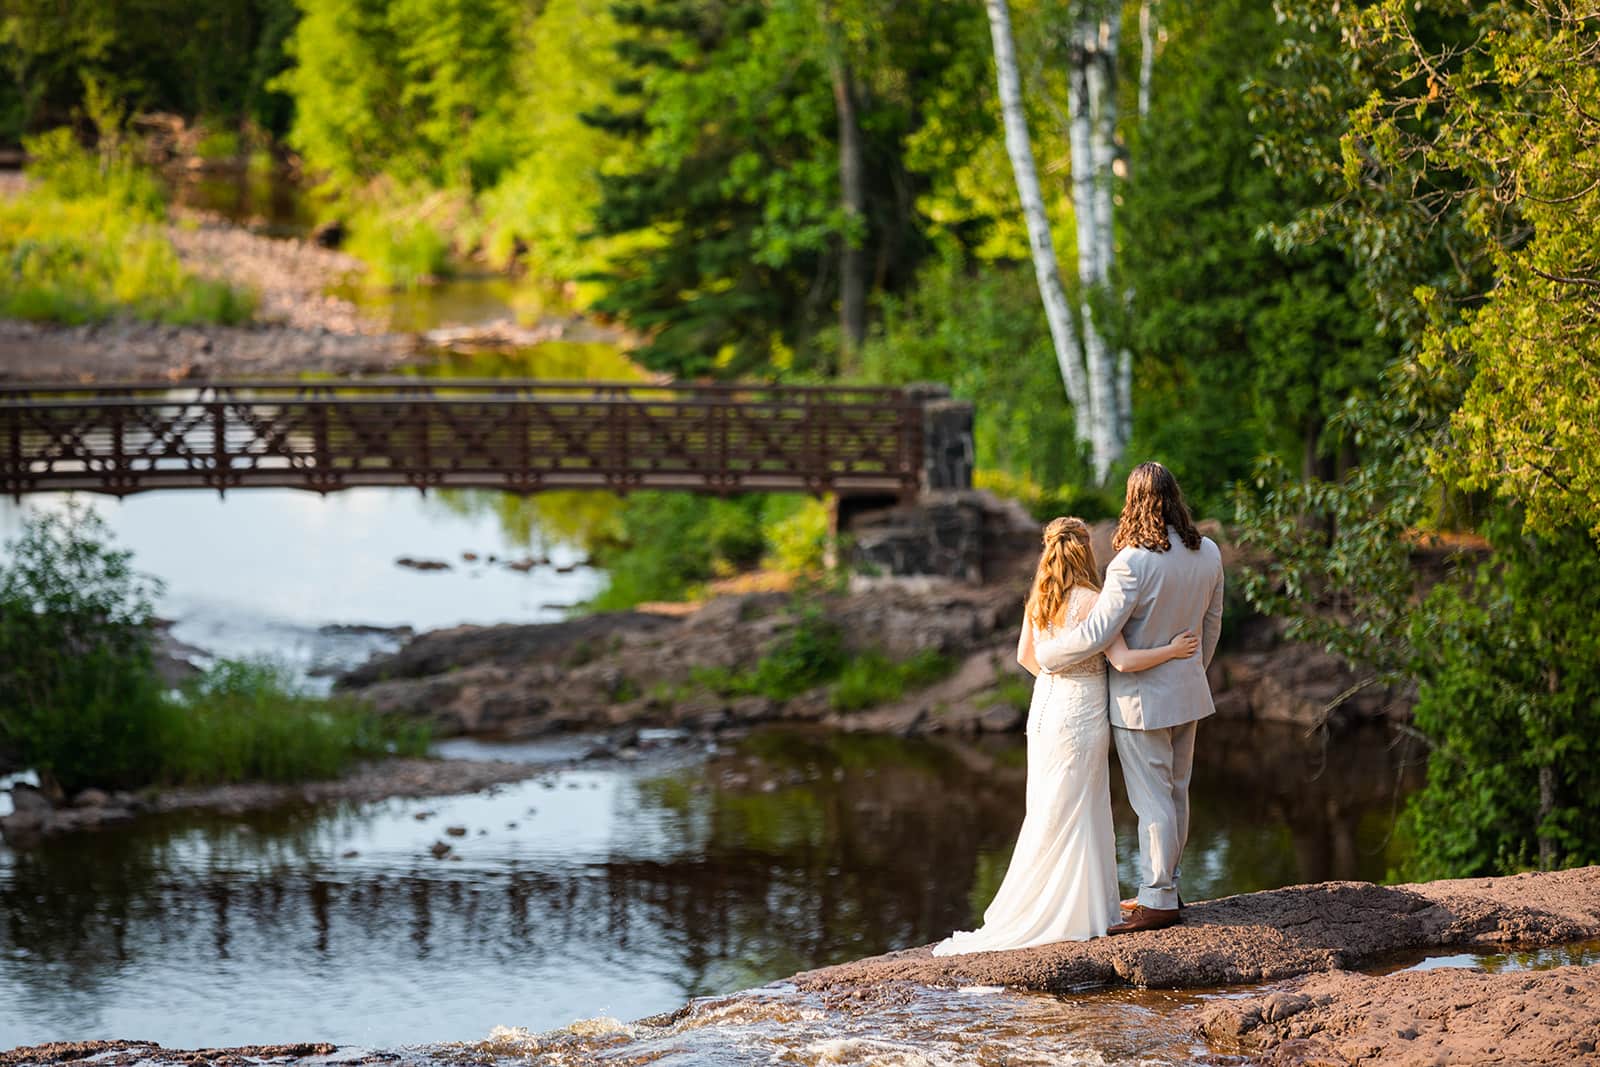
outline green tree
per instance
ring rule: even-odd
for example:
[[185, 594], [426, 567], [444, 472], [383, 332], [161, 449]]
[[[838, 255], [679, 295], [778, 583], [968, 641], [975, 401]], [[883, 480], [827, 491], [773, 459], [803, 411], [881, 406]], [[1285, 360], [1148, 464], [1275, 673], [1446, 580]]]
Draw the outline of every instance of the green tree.
[[[1600, 364], [1600, 118], [1600, 68], [1595, 61], [1600, 13], [1555, 0], [1511, 0], [1470, 9], [1460, 39], [1439, 43], [1427, 36], [1431, 12], [1421, 5], [1385, 0], [1347, 19], [1351, 39], [1362, 51], [1386, 53], [1393, 75], [1356, 113], [1343, 147], [1347, 182], [1387, 185], [1428, 225], [1448, 222], [1458, 233], [1463, 256], [1491, 267], [1495, 283], [1454, 302], [1451, 291], [1420, 285], [1416, 299], [1431, 315], [1423, 340], [1423, 363], [1437, 373], [1471, 377], [1448, 444], [1435, 458], [1438, 468], [1470, 489], [1487, 489], [1524, 507], [1530, 528], [1550, 532], [1575, 522], [1588, 523], [1600, 540], [1600, 448], [1596, 448], [1600, 394], [1591, 386]], [[1453, 14], [1457, 5], [1428, 5]]]
[[[630, 31], [616, 47], [627, 68], [617, 82], [619, 104], [594, 108], [585, 117], [592, 124], [633, 140], [638, 149], [629, 166], [602, 176], [594, 230], [604, 236], [638, 235], [640, 247], [599, 279], [606, 290], [596, 306], [648, 332], [640, 357], [652, 366], [685, 374], [736, 373], [801, 366], [830, 372], [838, 338], [825, 329], [839, 303], [847, 249], [859, 249], [879, 292], [906, 286], [927, 246], [925, 225], [915, 209], [920, 177], [907, 166], [906, 142], [922, 124], [924, 107], [962, 49], [982, 46], [980, 12], [955, 4], [896, 5], [869, 0], [829, 5], [803, 0], [777, 2], [657, 0], [613, 5], [613, 16]], [[838, 78], [843, 78], [858, 136], [864, 186], [853, 206], [842, 194]]]
[[1170, 37], [1153, 72], [1150, 110], [1133, 137], [1121, 262], [1123, 280], [1134, 295], [1122, 335], [1138, 356], [1139, 381], [1133, 454], [1159, 457], [1174, 469], [1205, 510], [1218, 511], [1226, 484], [1249, 476], [1257, 456], [1268, 451], [1293, 462], [1304, 479], [1333, 476], [1340, 451], [1353, 443], [1333, 419], [1350, 397], [1376, 393], [1383, 369], [1396, 353], [1395, 341], [1380, 336], [1374, 307], [1350, 251], [1335, 244], [1276, 246], [1264, 234], [1320, 202], [1320, 190], [1297, 172], [1264, 166], [1255, 148], [1275, 113], [1259, 105], [1260, 90], [1239, 90], [1269, 76], [1286, 31], [1269, 10], [1237, 0], [1214, 4], [1177, 0], [1161, 5], [1161, 20]]
[[[1308, 175], [1324, 197], [1272, 231], [1284, 246], [1328, 241], [1347, 251], [1373, 298], [1380, 330], [1400, 343], [1381, 396], [1353, 399], [1340, 419], [1353, 434], [1361, 462], [1340, 479], [1297, 484], [1267, 468], [1241, 514], [1247, 539], [1270, 560], [1248, 580], [1247, 592], [1262, 609], [1290, 614], [1292, 633], [1317, 639], [1384, 679], [1413, 676], [1420, 686], [1417, 727], [1434, 744], [1427, 787], [1408, 816], [1418, 848], [1416, 874], [1461, 874], [1592, 861], [1600, 844], [1589, 765], [1596, 677], [1596, 553], [1577, 528], [1592, 521], [1585, 474], [1595, 452], [1585, 376], [1594, 348], [1589, 315], [1581, 308], [1593, 269], [1592, 187], [1544, 184], [1591, 169], [1592, 117], [1581, 122], [1594, 83], [1581, 58], [1593, 50], [1592, 19], [1536, 0], [1471, 9], [1453, 3], [1295, 6], [1268, 92], [1279, 120], [1262, 145], [1270, 166]], [[1409, 552], [1432, 528], [1463, 520], [1461, 490], [1492, 487], [1502, 498], [1487, 524], [1495, 554], [1472, 578], [1450, 579], [1422, 601]], [[1535, 354], [1558, 365], [1550, 379], [1527, 370]]]
[[525, 88], [512, 76], [533, 6], [525, 0], [299, 0], [304, 14], [287, 46], [295, 64], [274, 83], [293, 95], [297, 109], [288, 140], [324, 175], [332, 191], [349, 195], [383, 176], [406, 188], [483, 190], [492, 186], [524, 150], [519, 115], [525, 104]]
[[282, 133], [289, 119], [288, 99], [269, 88], [269, 82], [287, 65], [283, 44], [299, 17], [293, 0], [77, 0], [68, 6], [59, 0], [7, 0], [0, 12], [0, 136], [14, 142], [22, 135], [73, 121], [84, 102], [86, 80], [104, 86], [127, 111], [171, 111], [187, 117], [219, 118], [227, 122], [250, 120], [268, 130]]
[[1433, 740], [1426, 787], [1410, 802], [1407, 817], [1415, 849], [1408, 873], [1418, 877], [1454, 877], [1600, 863], [1600, 857], [1600, 715], [1600, 553], [1579, 526], [1550, 535], [1523, 533], [1521, 516], [1507, 512], [1490, 524], [1494, 556], [1469, 577], [1437, 588], [1412, 624], [1419, 691], [1415, 726]]

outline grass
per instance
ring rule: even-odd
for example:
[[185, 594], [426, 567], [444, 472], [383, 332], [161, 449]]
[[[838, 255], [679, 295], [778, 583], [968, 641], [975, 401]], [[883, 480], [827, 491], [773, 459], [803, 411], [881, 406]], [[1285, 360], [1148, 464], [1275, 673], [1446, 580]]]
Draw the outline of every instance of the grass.
[[287, 782], [338, 777], [355, 760], [390, 755], [425, 755], [429, 744], [425, 726], [390, 723], [374, 715], [365, 705], [346, 697], [321, 698], [299, 691], [283, 668], [264, 662], [223, 661], [183, 688], [179, 697], [170, 701], [160, 777], [170, 783], [193, 784], [244, 781]]
[[926, 649], [907, 660], [895, 661], [876, 651], [851, 659], [829, 690], [830, 702], [836, 710], [847, 712], [860, 710], [898, 700], [908, 691], [926, 687], [949, 676], [955, 668], [955, 660], [933, 649]]
[[64, 129], [28, 141], [36, 161], [29, 167], [30, 187], [17, 197], [0, 201], [0, 317], [79, 324], [121, 317], [173, 324], [238, 324], [249, 320], [255, 311], [255, 295], [214, 280], [197, 277], [185, 269], [164, 232], [165, 210], [159, 185], [146, 169], [120, 157], [100, 158], [79, 147]]
[[836, 710], [850, 712], [898, 700], [909, 690], [925, 687], [949, 675], [956, 666], [952, 658], [928, 648], [907, 660], [894, 660], [876, 650], [853, 656], [848, 653], [837, 625], [826, 618], [814, 603], [800, 599], [796, 626], [749, 669], [701, 668], [691, 672], [691, 682], [725, 697], [759, 695], [780, 702], [819, 686], [828, 685], [829, 702]]
[[980, 698], [980, 705], [985, 706], [1007, 705], [1026, 713], [1031, 705], [1033, 690], [1033, 680], [1009, 671], [1003, 673], [992, 689]]

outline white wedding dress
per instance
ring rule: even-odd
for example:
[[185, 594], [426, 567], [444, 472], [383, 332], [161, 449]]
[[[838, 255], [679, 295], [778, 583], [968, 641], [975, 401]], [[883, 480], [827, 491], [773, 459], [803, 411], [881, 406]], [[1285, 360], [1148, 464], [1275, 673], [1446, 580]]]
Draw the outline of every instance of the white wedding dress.
[[[1104, 935], [1108, 926], [1121, 921], [1109, 783], [1108, 753], [1110, 738], [1106, 659], [1098, 654], [1053, 674], [1041, 672], [1036, 678], [1027, 723], [1026, 811], [1007, 873], [978, 930], [957, 932], [932, 947], [935, 956], [1015, 949], [1061, 941], [1085, 940]], [[1080, 586], [1070, 593], [1065, 619], [1081, 619], [1097, 594]]]

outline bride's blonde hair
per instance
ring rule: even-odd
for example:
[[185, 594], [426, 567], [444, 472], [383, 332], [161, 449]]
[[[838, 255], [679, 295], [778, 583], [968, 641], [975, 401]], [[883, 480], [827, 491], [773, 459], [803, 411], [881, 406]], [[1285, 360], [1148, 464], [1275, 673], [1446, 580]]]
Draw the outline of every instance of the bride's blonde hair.
[[1100, 585], [1088, 524], [1076, 517], [1058, 517], [1046, 525], [1043, 532], [1043, 546], [1027, 605], [1027, 616], [1036, 626], [1043, 628], [1054, 622], [1073, 587], [1079, 585], [1098, 590]]

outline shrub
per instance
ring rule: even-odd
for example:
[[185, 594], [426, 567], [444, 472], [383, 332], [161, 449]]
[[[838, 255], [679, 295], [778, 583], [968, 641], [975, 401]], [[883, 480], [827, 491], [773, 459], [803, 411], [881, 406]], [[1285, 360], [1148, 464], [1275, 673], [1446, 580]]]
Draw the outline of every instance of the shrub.
[[788, 633], [749, 670], [742, 672], [703, 669], [692, 673], [693, 681], [725, 696], [762, 695], [774, 700], [787, 700], [837, 677], [847, 661], [841, 633], [837, 625], [827, 618], [820, 604], [808, 596], [796, 596], [795, 601], [795, 623]]
[[107, 548], [108, 530], [93, 512], [74, 502], [63, 513], [33, 513], [8, 549], [9, 561], [0, 566], [0, 747], [70, 792], [89, 786], [132, 788], [155, 782], [203, 783], [258, 779], [281, 781], [338, 775], [352, 759], [398, 752], [419, 754], [427, 749], [426, 731], [385, 722], [349, 698], [321, 699], [298, 690], [282, 668], [260, 663], [223, 662], [170, 697], [154, 669], [150, 640], [151, 604], [160, 584], [133, 571], [129, 552]]
[[824, 501], [814, 498], [776, 496], [771, 498], [765, 511], [762, 532], [768, 551], [767, 565], [790, 573], [805, 574], [820, 571], [824, 566], [830, 523], [829, 509]]
[[954, 660], [934, 649], [925, 649], [906, 661], [893, 661], [877, 650], [854, 658], [846, 664], [830, 690], [830, 702], [835, 709], [846, 712], [859, 710], [899, 700], [907, 691], [925, 687], [949, 675], [955, 666]]
[[363, 704], [346, 697], [321, 698], [301, 691], [284, 667], [264, 661], [222, 661], [184, 686], [169, 715], [162, 756], [164, 779], [189, 784], [249, 780], [284, 781], [336, 777], [355, 759], [401, 753], [421, 756], [427, 749], [427, 733], [422, 727], [403, 727], [378, 719]]
[[147, 637], [152, 600], [160, 585], [132, 571], [129, 552], [104, 548], [106, 528], [94, 513], [73, 502], [64, 513], [36, 513], [9, 547], [9, 562], [0, 567], [0, 742], [25, 764], [57, 780], [67, 790], [90, 784], [121, 786], [136, 784], [159, 763], [164, 704]]
[[765, 547], [761, 526], [762, 498], [754, 495], [708, 500], [683, 493], [646, 491], [629, 495], [622, 505], [616, 535], [595, 547], [596, 560], [608, 570], [608, 586], [589, 605], [598, 610], [621, 610], [649, 600], [681, 599], [695, 595], [706, 581], [757, 563]]

